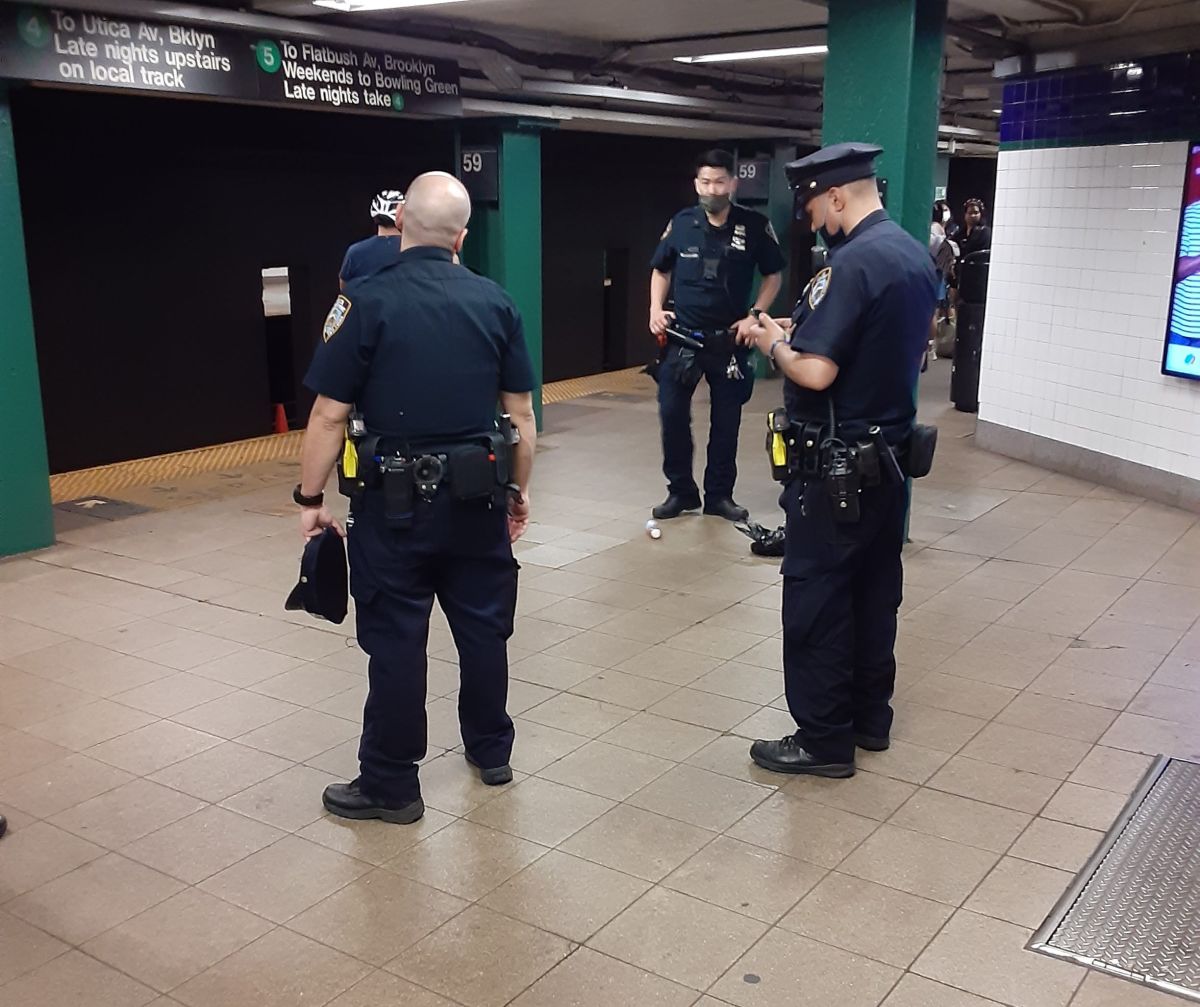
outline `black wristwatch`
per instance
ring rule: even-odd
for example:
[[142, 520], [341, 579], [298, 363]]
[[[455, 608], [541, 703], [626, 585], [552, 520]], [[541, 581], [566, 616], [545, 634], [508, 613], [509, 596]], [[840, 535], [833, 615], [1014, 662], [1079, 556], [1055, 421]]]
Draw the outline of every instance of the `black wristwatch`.
[[297, 484], [293, 491], [293, 499], [296, 504], [302, 507], [310, 508], [323, 506], [324, 502], [324, 495], [323, 491], [313, 496], [307, 496], [302, 493], [301, 484]]

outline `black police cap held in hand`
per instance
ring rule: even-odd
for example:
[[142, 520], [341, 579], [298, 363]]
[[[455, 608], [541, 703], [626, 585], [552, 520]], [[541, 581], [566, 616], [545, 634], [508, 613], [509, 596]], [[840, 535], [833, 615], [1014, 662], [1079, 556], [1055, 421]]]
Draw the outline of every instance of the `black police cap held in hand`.
[[341, 624], [346, 618], [348, 606], [348, 581], [346, 552], [341, 536], [333, 528], [326, 528], [322, 534], [309, 540], [302, 555], [299, 581], [286, 600], [285, 609], [289, 611], [301, 610], [335, 624]]
[[882, 153], [882, 148], [872, 144], [856, 142], [848, 142], [828, 146], [786, 165], [786, 172], [789, 185], [795, 192], [798, 205], [805, 205], [809, 200], [833, 187], [875, 176], [874, 160]]

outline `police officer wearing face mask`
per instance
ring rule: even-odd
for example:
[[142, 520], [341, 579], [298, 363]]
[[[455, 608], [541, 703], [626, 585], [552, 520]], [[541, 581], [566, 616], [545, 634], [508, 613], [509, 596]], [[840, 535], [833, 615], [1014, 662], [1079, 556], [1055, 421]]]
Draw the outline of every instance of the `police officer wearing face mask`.
[[769, 770], [839, 778], [853, 775], [855, 747], [878, 751], [888, 748], [895, 672], [894, 646], [902, 587], [901, 557], [907, 497], [905, 475], [923, 476], [932, 457], [932, 428], [915, 428], [914, 391], [937, 294], [937, 278], [927, 249], [890, 219], [880, 203], [873, 161], [882, 150], [872, 145], [853, 143], [832, 146], [786, 166], [799, 211], [832, 249], [829, 265], [810, 282], [792, 317], [782, 325], [763, 314], [753, 333], [757, 347], [785, 377], [786, 417], [772, 417], [772, 430], [781, 430], [771, 465], [786, 469], [782, 501], [787, 515], [783, 602], [785, 692], [798, 731], [778, 741], [756, 741], [751, 748], [752, 761]]
[[[736, 186], [734, 156], [723, 150], [708, 150], [697, 160], [695, 180], [698, 205], [677, 213], [667, 225], [651, 263], [650, 330], [667, 348], [657, 375], [667, 500], [653, 509], [653, 517], [666, 520], [702, 506], [694, 476], [690, 402], [702, 375], [710, 390], [710, 430], [704, 484], [703, 512], [734, 521], [746, 521], [748, 513], [732, 499], [736, 475], [736, 453], [742, 406], [749, 400], [753, 386], [748, 334], [756, 322], [747, 312], [755, 270], [764, 276], [754, 307], [767, 309], [779, 293], [784, 259], [770, 222], [761, 214], [731, 202]], [[681, 330], [690, 345], [676, 341]], [[673, 293], [673, 312], [664, 306]]]

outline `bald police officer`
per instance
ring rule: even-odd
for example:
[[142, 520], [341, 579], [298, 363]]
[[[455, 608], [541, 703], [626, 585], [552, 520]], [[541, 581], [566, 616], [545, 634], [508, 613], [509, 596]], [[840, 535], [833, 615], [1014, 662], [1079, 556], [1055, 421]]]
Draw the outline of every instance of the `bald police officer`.
[[786, 412], [801, 452], [782, 500], [787, 516], [783, 603], [785, 694], [798, 731], [780, 740], [753, 742], [752, 761], [769, 770], [839, 778], [853, 775], [855, 746], [878, 752], [888, 748], [895, 672], [894, 646], [902, 587], [901, 557], [907, 496], [903, 472], [915, 424], [914, 390], [937, 293], [937, 278], [927, 249], [893, 222], [881, 206], [873, 164], [881, 148], [855, 143], [834, 145], [787, 166], [789, 181], [796, 193], [798, 210], [833, 250], [829, 264], [809, 284], [789, 323], [781, 325], [764, 314], [753, 334], [757, 346], [784, 375]]
[[[518, 569], [510, 546], [529, 524], [529, 485], [536, 433], [532, 403], [533, 373], [517, 308], [498, 285], [452, 263], [463, 242], [471, 208], [466, 189], [452, 176], [437, 171], [417, 178], [408, 191], [400, 252], [395, 263], [349, 284], [330, 312], [305, 383], [317, 395], [302, 449], [302, 481], [294, 493], [306, 537], [337, 526], [323, 502], [323, 488], [343, 447], [344, 430], [354, 402], [367, 425], [356, 454], [361, 493], [352, 498], [348, 553], [359, 643], [371, 658], [357, 780], [327, 786], [323, 799], [326, 810], [341, 817], [411, 824], [424, 815], [417, 766], [426, 753], [426, 647], [430, 612], [435, 596], [446, 616], [460, 656], [459, 718], [466, 757], [489, 786], [510, 783], [513, 724], [507, 713], [507, 641], [513, 631]], [[509, 452], [497, 438], [497, 404], [519, 429], [520, 440]]]

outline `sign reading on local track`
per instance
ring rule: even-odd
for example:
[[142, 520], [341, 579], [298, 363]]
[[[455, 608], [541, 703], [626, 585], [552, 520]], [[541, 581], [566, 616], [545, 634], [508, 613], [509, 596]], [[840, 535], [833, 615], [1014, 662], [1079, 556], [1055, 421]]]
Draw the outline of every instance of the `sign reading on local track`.
[[0, 3], [0, 77], [79, 86], [207, 96], [282, 105], [381, 113], [441, 116], [461, 116], [462, 107], [458, 64], [452, 61], [296, 39], [159, 21], [124, 18], [64, 8], [19, 6]]

